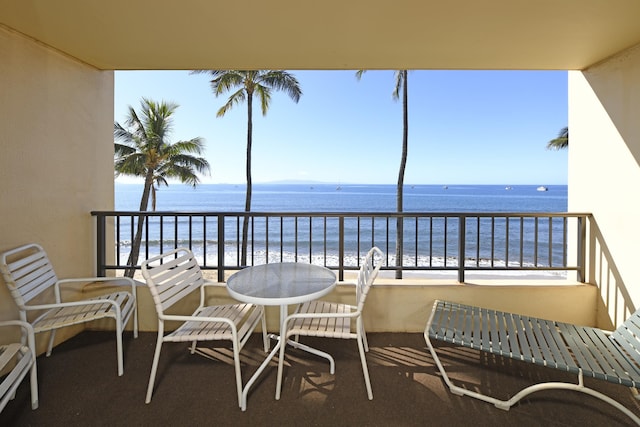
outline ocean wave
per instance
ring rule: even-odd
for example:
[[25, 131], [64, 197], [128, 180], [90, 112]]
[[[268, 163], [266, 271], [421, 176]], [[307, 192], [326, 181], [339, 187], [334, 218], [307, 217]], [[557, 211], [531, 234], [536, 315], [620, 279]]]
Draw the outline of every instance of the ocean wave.
[[[286, 262], [302, 262], [325, 266], [332, 268], [338, 268], [340, 260], [337, 253], [298, 253], [287, 251], [275, 251], [257, 250], [248, 254], [247, 259], [247, 265], [259, 265], [267, 263]], [[510, 275], [530, 275], [532, 270], [536, 270], [537, 275], [559, 278], [566, 277], [566, 271], [552, 271], [538, 270], [533, 263], [522, 263], [514, 261], [507, 262], [503, 260], [479, 259], [467, 258], [465, 262], [465, 268], [469, 271], [476, 269], [496, 269], [495, 274], [501, 271], [509, 271]], [[403, 260], [403, 268], [406, 273], [411, 273], [412, 269], [423, 271], [428, 270], [457, 272], [458, 264], [458, 257], [422, 256], [415, 257], [404, 255]], [[204, 252], [196, 248], [191, 248], [200, 266], [217, 267], [218, 254], [215, 250]], [[343, 260], [343, 266], [347, 269], [355, 270], [359, 267], [364, 255], [359, 256], [357, 252], [345, 253]], [[238, 253], [234, 251], [224, 251], [224, 262], [225, 268], [232, 268], [240, 265]], [[392, 254], [387, 254], [383, 262], [384, 267], [392, 267], [396, 265], [396, 257]], [[120, 265], [126, 265], [130, 252], [120, 252]], [[160, 254], [159, 247], [149, 251], [149, 259]], [[165, 248], [162, 252], [167, 252], [174, 248]]]

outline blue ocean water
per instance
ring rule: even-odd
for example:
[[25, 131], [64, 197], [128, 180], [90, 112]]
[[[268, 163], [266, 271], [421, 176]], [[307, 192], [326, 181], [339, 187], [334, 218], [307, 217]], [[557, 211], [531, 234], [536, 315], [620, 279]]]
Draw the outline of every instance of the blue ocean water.
[[[537, 185], [527, 185], [506, 187], [499, 185], [451, 185], [446, 187], [438, 185], [407, 185], [404, 190], [404, 211], [409, 212], [567, 212], [567, 185], [546, 185], [547, 191], [537, 191]], [[396, 212], [396, 185], [352, 185], [316, 184], [253, 184], [252, 212]], [[203, 211], [216, 212], [223, 211], [240, 212], [244, 210], [245, 186], [228, 184], [202, 184], [195, 188], [179, 184], [172, 184], [167, 187], [161, 187], [157, 193], [157, 211]], [[142, 191], [142, 184], [116, 184], [115, 189], [115, 210], [138, 210]]]
[[[559, 185], [546, 186], [547, 191], [537, 191], [537, 186], [453, 185], [445, 187], [437, 185], [408, 185], [404, 192], [404, 211], [438, 213], [465, 212], [492, 212], [496, 213], [519, 212], [554, 213], [567, 211], [567, 186]], [[253, 187], [252, 212], [377, 212], [392, 213], [396, 211], [396, 185], [258, 184]], [[157, 211], [200, 212], [243, 212], [245, 200], [245, 185], [205, 184], [194, 188], [183, 185], [173, 184], [157, 191]], [[216, 226], [200, 224], [202, 219], [194, 218], [190, 232], [186, 219], [181, 219], [177, 225], [168, 220], [160, 224], [160, 218], [150, 218], [149, 246], [154, 253], [189, 244], [200, 259], [217, 259], [217, 236], [212, 231]], [[327, 244], [328, 258], [337, 259], [338, 245], [337, 223], [330, 224], [316, 223], [306, 225], [286, 220], [281, 225], [277, 223], [271, 227], [271, 236], [277, 236], [283, 240], [268, 243], [272, 248], [282, 244], [285, 249], [285, 259], [299, 259], [296, 238], [307, 242], [309, 257], [313, 258], [314, 248]], [[458, 260], [451, 256], [457, 249], [455, 239], [447, 242], [441, 238], [445, 226], [450, 236], [457, 236], [456, 232], [441, 219], [423, 227], [433, 227], [433, 238], [417, 243], [414, 239], [405, 238], [405, 254], [410, 254], [417, 250], [422, 255], [406, 260], [407, 264], [426, 265], [447, 265]], [[556, 266], [563, 262], [562, 222], [560, 218], [551, 225], [544, 221], [540, 223], [526, 222], [523, 231], [525, 262], [532, 265], [535, 261], [527, 258], [534, 254], [535, 230], [541, 231], [541, 248], [550, 244], [553, 248], [552, 264]], [[503, 218], [492, 225], [487, 218], [483, 226], [486, 231], [495, 226], [496, 245], [480, 251], [480, 259], [498, 258], [501, 262], [510, 264], [519, 256], [518, 227], [508, 228]], [[384, 241], [387, 231], [381, 223], [371, 224], [359, 223], [345, 221], [346, 261], [356, 264], [359, 252], [355, 242], [359, 241], [358, 231], [370, 227], [364, 234], [375, 235], [374, 241]], [[115, 208], [119, 211], [138, 211], [143, 185], [115, 184]], [[258, 259], [254, 262], [259, 263], [281, 253], [270, 253], [264, 233], [263, 219], [257, 219], [255, 241], [264, 246], [252, 248]], [[237, 262], [236, 253], [237, 231], [232, 223], [225, 227], [225, 257], [229, 266]], [[119, 238], [121, 259], [127, 255], [132, 237], [130, 224], [124, 216]], [[474, 238], [467, 243], [468, 258], [477, 257]], [[179, 232], [177, 241], [171, 240], [176, 228]], [[300, 234], [313, 228], [306, 238]], [[540, 250], [543, 257], [549, 252]], [[395, 261], [391, 253], [390, 265]], [[552, 242], [543, 240], [552, 236]]]

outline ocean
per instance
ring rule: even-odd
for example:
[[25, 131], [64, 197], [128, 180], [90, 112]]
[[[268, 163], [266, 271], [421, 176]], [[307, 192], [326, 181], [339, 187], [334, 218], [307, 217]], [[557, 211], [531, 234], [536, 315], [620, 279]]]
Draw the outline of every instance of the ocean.
[[[546, 185], [547, 191], [537, 191], [537, 185], [508, 186], [496, 185], [406, 185], [404, 191], [404, 211], [409, 212], [567, 212], [567, 185]], [[252, 212], [396, 212], [396, 185], [281, 184], [253, 184]], [[180, 184], [172, 184], [167, 187], [161, 187], [157, 193], [157, 211], [177, 211], [240, 212], [244, 210], [245, 186], [229, 184], [201, 184], [194, 188]], [[138, 210], [142, 192], [142, 184], [119, 184], [115, 185], [115, 210]]]
[[[548, 185], [545, 191], [539, 191], [536, 185], [509, 186], [491, 185], [406, 185], [404, 193], [404, 211], [438, 213], [466, 212], [519, 213], [567, 213], [567, 185]], [[392, 213], [396, 211], [396, 185], [304, 184], [255, 184], [253, 188], [252, 212], [325, 212]], [[244, 212], [245, 186], [228, 184], [204, 184], [194, 188], [178, 184], [172, 184], [157, 191], [157, 211], [198, 212]], [[204, 228], [195, 218], [191, 237], [185, 222], [178, 225], [178, 242], [166, 238], [172, 236], [175, 225], [169, 221], [164, 223], [163, 238], [160, 232], [159, 218], [150, 218], [149, 246], [152, 254], [189, 244], [200, 260], [215, 260], [217, 256], [217, 236], [212, 232], [216, 228], [209, 223], [205, 236]], [[563, 264], [562, 220], [558, 218], [550, 226], [548, 220], [538, 223], [526, 222], [523, 232], [525, 264], [530, 265], [540, 261], [557, 266]], [[457, 263], [455, 241], [443, 242], [443, 228], [447, 228], [449, 236], [457, 236], [456, 230], [442, 220], [433, 222], [433, 238], [418, 243], [407, 234], [405, 240], [405, 265], [425, 265], [442, 266]], [[479, 255], [484, 263], [491, 259], [512, 265], [520, 249], [515, 243], [506, 244], [507, 237], [517, 243], [519, 230], [512, 224], [507, 233], [504, 218], [496, 221], [495, 245], [482, 249]], [[359, 223], [355, 221], [345, 221], [346, 248], [345, 263], [356, 265], [359, 255], [357, 227], [376, 228], [367, 234], [376, 234], [375, 241], [385, 241], [386, 229], [377, 229], [382, 223], [370, 224]], [[137, 211], [142, 193], [142, 184], [115, 184], [115, 207], [117, 211]], [[296, 236], [308, 226], [299, 226], [286, 221], [281, 225], [285, 260], [304, 260], [290, 248], [297, 247]], [[279, 261], [280, 253], [264, 246], [265, 237], [259, 222], [255, 232], [256, 244], [252, 249], [256, 257], [251, 262]], [[225, 234], [225, 265], [237, 264], [237, 251], [234, 225], [230, 224]], [[338, 251], [337, 226], [330, 224], [327, 235], [328, 253], [326, 257], [329, 263], [337, 263]], [[126, 216], [122, 224], [123, 235], [119, 236], [121, 261], [128, 255], [132, 237]], [[323, 245], [323, 223], [314, 224], [308, 255]], [[553, 259], [548, 259], [548, 250], [533, 250], [535, 229], [542, 237], [540, 249], [549, 245], [545, 238], [552, 235]], [[474, 246], [476, 242], [472, 238], [468, 244], [469, 257], [475, 257]], [[394, 265], [394, 254], [389, 254], [389, 265]], [[412, 253], [416, 250], [423, 255], [412, 258]], [[273, 249], [279, 245], [278, 241], [269, 244]], [[279, 236], [278, 231], [272, 230], [270, 236]], [[530, 257], [539, 252], [537, 262]], [[483, 227], [492, 227], [485, 219]]]

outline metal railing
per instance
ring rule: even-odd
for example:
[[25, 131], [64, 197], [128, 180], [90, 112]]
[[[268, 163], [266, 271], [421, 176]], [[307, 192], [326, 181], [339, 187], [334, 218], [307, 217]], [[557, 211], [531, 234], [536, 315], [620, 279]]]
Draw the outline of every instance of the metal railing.
[[[397, 278], [402, 278], [404, 272], [445, 271], [457, 272], [458, 281], [464, 282], [466, 271], [576, 271], [578, 280], [584, 282], [586, 223], [588, 213], [407, 213], [249, 212], [171, 212], [93, 211], [97, 221], [97, 270], [99, 275], [106, 275], [107, 270], [124, 270], [128, 268], [127, 259], [135, 237], [137, 221], [144, 220], [139, 260], [134, 267], [138, 268], [142, 260], [178, 247], [188, 247], [196, 254], [203, 269], [217, 271], [218, 281], [224, 281], [225, 271], [241, 269], [242, 227], [245, 216], [249, 222], [247, 241], [247, 265], [287, 261], [315, 263], [336, 270], [341, 281], [346, 270], [357, 270], [364, 255], [374, 244], [387, 253], [382, 269], [395, 271]], [[396, 259], [396, 223], [402, 221], [403, 236], [400, 257]]]

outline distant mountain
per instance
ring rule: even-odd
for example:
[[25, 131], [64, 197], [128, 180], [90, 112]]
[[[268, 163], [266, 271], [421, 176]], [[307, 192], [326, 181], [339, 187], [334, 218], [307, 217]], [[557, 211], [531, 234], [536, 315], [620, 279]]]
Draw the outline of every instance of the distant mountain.
[[335, 182], [315, 181], [313, 180], [278, 180], [274, 181], [255, 183], [258, 184], [281, 185], [337, 185], [337, 183]]

